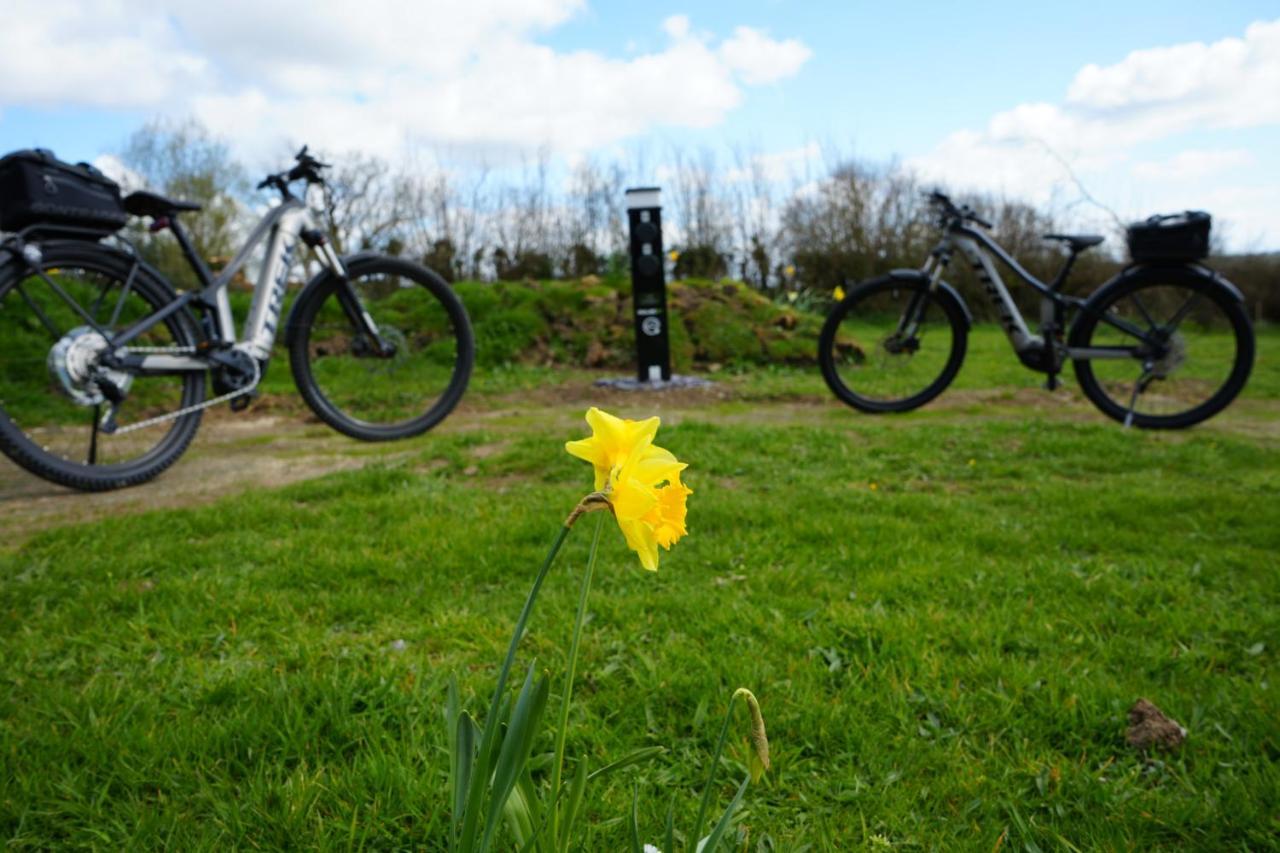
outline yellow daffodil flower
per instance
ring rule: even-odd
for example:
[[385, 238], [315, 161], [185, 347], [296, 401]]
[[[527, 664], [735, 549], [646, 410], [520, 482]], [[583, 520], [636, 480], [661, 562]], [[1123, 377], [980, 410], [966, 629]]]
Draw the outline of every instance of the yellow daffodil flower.
[[674, 461], [674, 457], [666, 451], [651, 445], [661, 421], [656, 417], [640, 421], [618, 418], [592, 406], [587, 412], [586, 419], [593, 432], [591, 438], [567, 442], [565, 448], [571, 455], [592, 463], [595, 473], [595, 489], [600, 490], [604, 488], [612, 471], [620, 466], [634, 454], [647, 455], [665, 455]]
[[602, 496], [612, 512], [629, 547], [637, 553], [645, 569], [656, 571], [658, 564], [658, 546], [668, 549], [686, 533], [687, 496], [693, 492], [681, 482], [680, 472], [688, 466], [677, 460], [669, 451], [652, 444], [660, 421], [656, 417], [641, 421], [620, 419], [593, 407], [586, 415], [594, 433], [590, 438], [566, 443], [566, 451], [593, 464], [597, 492], [596, 503]]
[[833, 296], [836, 301], [843, 301], [846, 294], [842, 286], [838, 285], [833, 289]]

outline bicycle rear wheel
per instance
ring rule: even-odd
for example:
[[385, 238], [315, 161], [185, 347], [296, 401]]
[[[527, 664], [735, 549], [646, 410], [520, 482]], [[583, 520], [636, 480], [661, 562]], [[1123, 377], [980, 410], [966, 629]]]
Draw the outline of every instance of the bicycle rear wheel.
[[442, 278], [422, 265], [387, 256], [355, 258], [348, 265], [348, 279], [364, 310], [370, 315], [383, 341], [392, 345], [393, 354], [385, 355], [355, 327], [339, 299], [339, 281], [331, 276], [307, 288], [296, 307], [289, 342], [291, 366], [295, 382], [305, 401], [322, 420], [344, 434], [371, 442], [416, 436], [432, 428], [450, 413], [464, 394], [474, 362], [474, 341], [470, 323], [461, 301]]
[[905, 412], [923, 405], [941, 393], [953, 380], [963, 362], [967, 345], [967, 323], [961, 307], [953, 300], [929, 289], [929, 280], [885, 276], [857, 286], [830, 312], [819, 339], [819, 360], [824, 379], [834, 394], [845, 403], [867, 413]]
[[1246, 313], [1234, 295], [1212, 278], [1191, 268], [1143, 269], [1101, 291], [1087, 303], [1070, 334], [1071, 347], [1123, 354], [1122, 358], [1082, 357], [1073, 363], [1082, 391], [1103, 413], [1126, 424], [1155, 429], [1187, 428], [1223, 410], [1242, 390], [1252, 369], [1255, 347], [1254, 333]]
[[[0, 269], [0, 451], [39, 477], [79, 490], [100, 491], [134, 485], [153, 478], [177, 460], [194, 436], [202, 416], [199, 411], [143, 427], [153, 418], [203, 401], [205, 374], [194, 372], [166, 376], [138, 375], [103, 368], [99, 361], [107, 346], [105, 339], [174, 300], [173, 289], [132, 258], [96, 243], [63, 241], [38, 244], [47, 281], [16, 257]], [[131, 342], [130, 347], [194, 348], [200, 339], [193, 317], [179, 310]], [[109, 434], [103, 423], [110, 408], [106, 382], [124, 395], [116, 410], [115, 431]]]

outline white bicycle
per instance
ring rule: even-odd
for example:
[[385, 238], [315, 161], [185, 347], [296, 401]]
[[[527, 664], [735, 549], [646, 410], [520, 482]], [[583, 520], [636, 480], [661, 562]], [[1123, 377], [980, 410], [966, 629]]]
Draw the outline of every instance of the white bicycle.
[[[470, 321], [460, 300], [441, 276], [410, 260], [367, 252], [341, 258], [313, 223], [308, 206], [289, 189], [301, 180], [307, 189], [322, 185], [325, 166], [303, 148], [290, 171], [269, 175], [258, 187], [279, 190], [281, 202], [268, 211], [234, 259], [215, 278], [198, 255], [177, 217], [199, 206], [140, 191], [123, 198], [119, 219], [59, 216], [52, 222], [40, 215], [0, 245], [0, 451], [34, 474], [72, 488], [96, 492], [148, 481], [173, 464], [191, 443], [206, 408], [225, 402], [235, 410], [246, 407], [266, 372], [280, 323], [288, 277], [299, 241], [311, 249], [322, 269], [300, 292], [284, 325], [293, 378], [304, 400], [325, 423], [350, 436], [372, 442], [420, 435], [448, 416], [463, 395], [474, 363], [474, 343]], [[182, 293], [100, 221], [124, 222], [123, 212], [151, 219], [151, 231], [171, 231], [200, 285]], [[227, 286], [265, 240], [265, 255], [242, 334], [237, 338]], [[56, 188], [70, 167], [53, 161], [62, 171], [43, 174], [43, 186]]]

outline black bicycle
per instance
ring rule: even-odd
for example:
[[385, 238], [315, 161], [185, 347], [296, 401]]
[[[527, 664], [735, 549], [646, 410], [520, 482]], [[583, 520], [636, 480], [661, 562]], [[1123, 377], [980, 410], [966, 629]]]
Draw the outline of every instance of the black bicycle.
[[[247, 406], [266, 373], [280, 321], [288, 276], [299, 241], [310, 248], [321, 269], [298, 294], [284, 327], [295, 386], [315, 414], [337, 431], [371, 442], [423, 434], [451, 413], [465, 391], [475, 358], [472, 329], [462, 302], [442, 278], [417, 262], [366, 252], [340, 258], [291, 187], [301, 181], [305, 192], [322, 186], [325, 167], [303, 148], [291, 170], [268, 176], [258, 187], [278, 190], [281, 202], [266, 213], [235, 258], [214, 277], [178, 220], [198, 205], [138, 191], [120, 201], [118, 188], [90, 168], [61, 163], [46, 152], [20, 152], [7, 158], [0, 180], [20, 187], [5, 200], [3, 229], [16, 231], [0, 248], [0, 450], [35, 475], [72, 488], [94, 491], [131, 486], [151, 479], [174, 463], [193, 439], [205, 409], [224, 402], [238, 410]], [[180, 293], [118, 233], [126, 213], [151, 219], [150, 230], [172, 232], [200, 287]], [[242, 335], [237, 339], [228, 286], [259, 245], [266, 246]]]
[[[1032, 276], [983, 231], [992, 225], [937, 191], [928, 196], [944, 235], [921, 270], [897, 270], [854, 287], [830, 312], [820, 336], [819, 359], [824, 379], [840, 401], [868, 413], [903, 412], [922, 406], [940, 394], [957, 375], [966, 354], [971, 315], [961, 296], [941, 278], [957, 248], [967, 258], [989, 297], [1018, 358], [1027, 368], [1048, 374], [1047, 387], [1053, 390], [1065, 361], [1070, 358], [1082, 391], [1103, 413], [1128, 425], [1149, 428], [1183, 428], [1200, 422], [1223, 410], [1244, 388], [1254, 361], [1255, 337], [1239, 291], [1221, 275], [1197, 262], [1208, 254], [1209, 217], [1200, 213], [1154, 218], [1129, 228], [1129, 243], [1134, 262], [1083, 300], [1060, 292], [1078, 255], [1104, 241], [1100, 235], [1043, 235], [1066, 246], [1068, 257], [1053, 281], [1047, 284]], [[1039, 334], [1032, 334], [992, 261], [993, 255], [1041, 295]]]

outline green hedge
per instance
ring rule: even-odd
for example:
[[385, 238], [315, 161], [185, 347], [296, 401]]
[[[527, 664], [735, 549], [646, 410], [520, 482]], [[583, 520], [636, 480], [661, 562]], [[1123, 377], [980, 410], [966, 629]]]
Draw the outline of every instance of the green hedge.
[[[471, 317], [477, 341], [477, 362], [486, 366], [515, 363], [621, 368], [634, 364], [634, 338], [629, 285], [619, 286], [589, 278], [579, 281], [496, 282], [464, 282], [454, 285]], [[813, 313], [774, 302], [740, 282], [687, 280], [667, 285], [673, 370], [686, 371], [699, 367], [776, 363], [813, 364], [822, 318]]]

